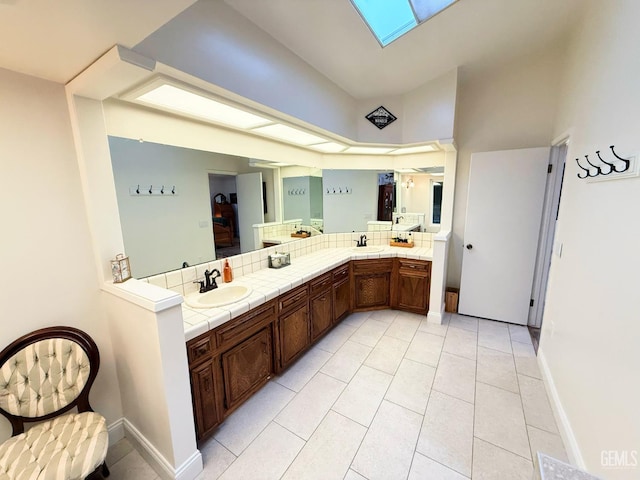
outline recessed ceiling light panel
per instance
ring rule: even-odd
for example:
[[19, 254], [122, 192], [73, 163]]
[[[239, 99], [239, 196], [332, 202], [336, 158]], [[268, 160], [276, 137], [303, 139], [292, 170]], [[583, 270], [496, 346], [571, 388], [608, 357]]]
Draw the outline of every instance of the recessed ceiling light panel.
[[344, 145], [333, 142], [325, 142], [327, 143], [322, 143], [308, 146], [311, 148], [322, 152], [329, 153], [338, 153], [343, 151], [347, 147]]
[[394, 150], [394, 148], [384, 147], [349, 147], [342, 153], [357, 154], [386, 154]]
[[408, 147], [404, 148], [400, 148], [391, 152], [394, 155], [401, 154], [422, 153], [427, 152], [431, 152], [437, 150], [431, 145], [421, 145], [423, 146]]
[[326, 142], [326, 139], [282, 124], [275, 124], [253, 129], [252, 131], [278, 139], [304, 146]]
[[223, 124], [245, 129], [270, 124], [271, 120], [262, 117], [225, 104], [204, 96], [168, 84], [164, 84], [152, 90], [137, 97], [138, 101], [146, 104], [171, 110]]

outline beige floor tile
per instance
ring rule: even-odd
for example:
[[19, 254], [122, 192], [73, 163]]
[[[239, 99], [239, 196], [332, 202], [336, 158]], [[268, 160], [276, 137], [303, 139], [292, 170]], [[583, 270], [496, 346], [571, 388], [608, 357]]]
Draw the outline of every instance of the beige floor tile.
[[449, 317], [448, 315], [443, 318], [443, 324], [438, 324], [434, 322], [431, 322], [423, 318], [420, 323], [418, 330], [419, 331], [441, 336], [445, 337], [449, 327]]
[[324, 365], [320, 371], [342, 381], [347, 382], [351, 380], [362, 364], [374, 348], [355, 342], [347, 341]]
[[525, 418], [527, 424], [552, 433], [557, 433], [558, 431], [554, 416], [547, 396], [543, 381], [523, 375], [518, 375], [518, 377], [524, 410]]
[[478, 347], [477, 377], [477, 381], [491, 385], [511, 391], [515, 393], [519, 393], [518, 382], [513, 356], [510, 354], [483, 347]]
[[335, 353], [349, 338], [358, 328], [344, 323], [341, 323], [335, 327], [320, 340], [317, 345], [317, 348], [324, 350], [331, 353]]
[[354, 471], [350, 469], [347, 473], [344, 478], [344, 480], [367, 480], [366, 478]]
[[478, 319], [475, 317], [465, 316], [457, 314], [451, 314], [449, 322], [449, 327], [460, 329], [471, 330], [469, 331], [477, 332], [478, 328]]
[[285, 480], [329, 480], [333, 479], [342, 480], [345, 476], [367, 431], [365, 427], [343, 416], [331, 411], [327, 415], [287, 471], [283, 478]]
[[371, 312], [357, 312], [349, 315], [340, 323], [343, 324], [349, 325], [357, 328], [361, 326], [365, 321], [370, 316]]
[[109, 478], [111, 480], [156, 480], [159, 478], [155, 471], [151, 467], [135, 449], [114, 464], [115, 465], [109, 467], [111, 474]]
[[322, 367], [327, 361], [331, 358], [332, 354], [317, 347], [313, 347], [308, 351], [292, 365], [281, 375], [275, 378], [276, 382], [285, 387], [298, 393], [306, 384]]
[[351, 468], [370, 480], [381, 480], [406, 478], [409, 472], [413, 456], [416, 440], [419, 434], [422, 420], [422, 416], [390, 402], [383, 401], [368, 431], [365, 436], [353, 462]]
[[387, 329], [389, 325], [373, 319], [367, 319], [350, 338], [350, 340], [372, 347], [376, 345]]
[[518, 342], [528, 344], [532, 344], [531, 336], [527, 327], [519, 325], [513, 325], [511, 324], [508, 326], [511, 339], [511, 342]]
[[415, 453], [409, 475], [408, 480], [424, 480], [428, 479], [439, 480], [468, 480], [469, 477], [460, 474], [448, 468], [447, 467], [424, 456], [419, 453]]
[[473, 480], [531, 480], [533, 476], [533, 466], [532, 462], [480, 439], [474, 439], [473, 462], [473, 469], [472, 476]]
[[365, 426], [369, 426], [390, 384], [393, 376], [366, 366], [362, 366], [337, 400], [332, 409], [337, 412]]
[[409, 342], [388, 336], [384, 334], [367, 358], [364, 363], [366, 365], [392, 375], [394, 374], [403, 358], [406, 351], [409, 346]]
[[437, 366], [440, 358], [443, 344], [443, 337], [423, 332], [416, 332], [405, 355], [405, 358], [429, 365], [433, 366]]
[[295, 393], [275, 382], [271, 381], [255, 394], [245, 403], [234, 412], [219, 426], [214, 438], [235, 455], [240, 455], [247, 447], [286, 405], [294, 397]]
[[477, 437], [530, 460], [530, 452], [528, 438], [521, 401], [519, 395], [502, 389], [481, 383], [477, 383], [474, 434]]
[[456, 328], [449, 328], [446, 335], [443, 347], [443, 351], [449, 353], [471, 359], [472, 360], [476, 360], [477, 350], [477, 333], [473, 331]]
[[405, 358], [401, 363], [397, 371], [385, 396], [388, 401], [395, 403], [420, 414], [424, 414], [430, 394], [432, 382], [435, 375], [436, 369], [428, 365], [413, 361]]
[[397, 316], [399, 311], [386, 309], [384, 310], [379, 310], [370, 312], [370, 318], [379, 321], [388, 325], [391, 325]]
[[472, 463], [474, 407], [469, 403], [432, 390], [416, 449], [420, 453], [466, 476], [471, 476]]
[[346, 386], [345, 383], [319, 372], [307, 384], [276, 417], [274, 421], [305, 440], [309, 439]]
[[489, 320], [479, 320], [478, 341], [478, 345], [511, 354], [512, 353], [511, 340], [508, 325], [506, 324]]
[[551, 433], [529, 425], [527, 426], [531, 450], [532, 459], [536, 458], [538, 452], [544, 453], [548, 455], [569, 464], [569, 460], [562, 439], [558, 434]]
[[261, 433], [224, 473], [219, 479], [224, 480], [275, 480], [281, 477], [303, 447], [305, 442], [301, 439], [278, 424], [270, 423]]
[[476, 363], [472, 360], [443, 352], [437, 369], [432, 388], [438, 391], [455, 397], [473, 404], [475, 396], [475, 385]]
[[420, 317], [409, 316], [398, 314], [393, 322], [386, 332], [385, 335], [409, 342], [412, 340], [421, 322]]
[[197, 480], [215, 480], [236, 460], [236, 456], [214, 439], [211, 439], [199, 447], [203, 458], [204, 470]]
[[537, 361], [537, 358], [534, 350], [532, 344], [529, 344], [517, 342], [513, 342], [512, 345], [515, 364], [517, 373], [540, 379], [542, 378], [540, 372]]
[[108, 467], [114, 464], [123, 458], [134, 450], [134, 448], [131, 444], [127, 438], [123, 438], [117, 442], [109, 447], [106, 458], [106, 462]]

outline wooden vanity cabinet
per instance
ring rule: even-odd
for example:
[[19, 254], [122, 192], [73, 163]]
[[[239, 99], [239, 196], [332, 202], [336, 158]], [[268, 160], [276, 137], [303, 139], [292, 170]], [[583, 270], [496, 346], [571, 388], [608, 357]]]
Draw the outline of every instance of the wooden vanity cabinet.
[[276, 315], [276, 301], [270, 301], [226, 323], [187, 342], [187, 353], [189, 364], [197, 440], [202, 440], [208, 437], [220, 422], [270, 379], [275, 370], [276, 358], [274, 346], [274, 338]]
[[350, 274], [350, 266], [348, 262], [332, 271], [332, 290], [333, 312], [333, 323], [336, 324], [348, 315], [351, 310], [351, 297]]
[[351, 291], [352, 311], [376, 310], [390, 307], [390, 286], [393, 262], [392, 258], [386, 259], [377, 259], [357, 260], [351, 262]]
[[391, 293], [392, 299], [392, 308], [425, 315], [428, 311], [429, 303], [431, 266], [431, 262], [411, 259], [396, 258], [394, 263], [392, 289]]
[[307, 349], [311, 342], [311, 333], [309, 313], [308, 284], [304, 284], [279, 297], [278, 298], [278, 323], [280, 347], [280, 370], [284, 369], [298, 357], [303, 352]]
[[329, 329], [333, 323], [333, 303], [331, 287], [332, 287], [332, 273], [329, 272], [311, 281], [309, 286], [310, 296], [309, 305], [311, 316], [311, 341], [315, 340]]

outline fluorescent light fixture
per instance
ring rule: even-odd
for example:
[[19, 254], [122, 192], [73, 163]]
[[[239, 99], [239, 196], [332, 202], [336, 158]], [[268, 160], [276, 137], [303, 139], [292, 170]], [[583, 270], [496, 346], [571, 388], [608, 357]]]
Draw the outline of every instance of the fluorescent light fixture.
[[167, 84], [164, 84], [138, 97], [138, 101], [157, 107], [161, 107], [219, 123], [245, 129], [270, 124], [271, 120], [262, 117], [216, 101], [210, 98]]
[[431, 152], [437, 150], [431, 145], [424, 145], [420, 146], [401, 148], [395, 150], [390, 153], [394, 155], [403, 154], [420, 153], [427, 152]]
[[432, 173], [431, 176], [435, 176], [440, 177], [444, 176], [444, 173]]
[[458, 0], [350, 0], [382, 47], [386, 46], [395, 40], [431, 18], [457, 1]]
[[280, 124], [275, 124], [253, 129], [251, 130], [255, 132], [278, 139], [304, 146], [326, 142], [326, 139], [315, 135], [304, 132], [295, 128]]
[[395, 170], [399, 173], [415, 173], [416, 171], [415, 169], [411, 168], [400, 168]]
[[359, 154], [386, 154], [395, 149], [394, 148], [384, 147], [349, 147], [342, 153]]
[[310, 148], [327, 153], [336, 153], [341, 152], [347, 147], [344, 145], [333, 142], [325, 142], [327, 143], [322, 143], [308, 146]]

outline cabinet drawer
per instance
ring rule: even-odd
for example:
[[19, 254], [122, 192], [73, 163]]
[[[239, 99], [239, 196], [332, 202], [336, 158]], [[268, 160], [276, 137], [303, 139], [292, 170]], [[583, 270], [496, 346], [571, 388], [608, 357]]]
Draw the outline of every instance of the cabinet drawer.
[[334, 283], [338, 283], [344, 279], [349, 277], [349, 265], [348, 263], [346, 264], [341, 266], [333, 270], [332, 275], [333, 284]]
[[354, 274], [369, 273], [390, 272], [392, 269], [392, 265], [393, 259], [388, 258], [386, 259], [375, 259], [359, 260], [352, 262], [353, 270]]
[[307, 288], [307, 283], [305, 285], [298, 287], [283, 295], [278, 298], [278, 309], [280, 313], [302, 302], [307, 300], [308, 293]]
[[210, 356], [215, 349], [210, 331], [206, 333], [206, 334], [187, 343], [187, 351], [189, 364], [194, 364], [201, 360]]
[[223, 325], [215, 330], [215, 334], [217, 346], [221, 347], [226, 344], [237, 343], [245, 337], [251, 334], [265, 325], [275, 320], [275, 306], [273, 302], [269, 302]]
[[398, 259], [399, 268], [404, 269], [425, 272], [430, 272], [431, 266], [431, 262], [427, 261], [416, 260], [404, 259]]
[[329, 289], [332, 283], [332, 279], [331, 272], [329, 272], [315, 279], [310, 282], [310, 295], [313, 295]]

